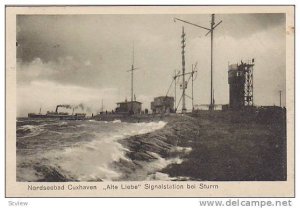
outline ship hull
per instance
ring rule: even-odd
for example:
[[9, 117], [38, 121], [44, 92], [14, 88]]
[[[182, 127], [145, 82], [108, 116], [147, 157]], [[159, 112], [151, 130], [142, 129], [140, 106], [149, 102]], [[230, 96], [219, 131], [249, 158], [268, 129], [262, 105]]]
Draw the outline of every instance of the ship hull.
[[52, 114], [39, 114], [29, 113], [28, 116], [28, 118], [32, 118], [45, 119], [52, 119], [69, 120], [85, 120], [86, 118], [86, 116], [84, 115], [68, 115]]

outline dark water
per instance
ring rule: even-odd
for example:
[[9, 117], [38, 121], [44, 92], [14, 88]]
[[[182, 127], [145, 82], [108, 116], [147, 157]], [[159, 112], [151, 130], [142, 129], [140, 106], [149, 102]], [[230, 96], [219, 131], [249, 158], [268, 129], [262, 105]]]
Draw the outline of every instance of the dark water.
[[120, 159], [129, 160], [125, 155], [128, 150], [121, 145], [118, 141], [134, 135], [147, 133], [161, 128], [167, 123], [163, 122], [137, 123], [126, 123], [118, 121], [109, 122], [88, 120], [82, 121], [43, 120], [36, 119], [22, 118], [17, 120], [17, 181], [88, 181], [117, 180], [123, 175], [110, 165], [114, 162], [118, 162]]

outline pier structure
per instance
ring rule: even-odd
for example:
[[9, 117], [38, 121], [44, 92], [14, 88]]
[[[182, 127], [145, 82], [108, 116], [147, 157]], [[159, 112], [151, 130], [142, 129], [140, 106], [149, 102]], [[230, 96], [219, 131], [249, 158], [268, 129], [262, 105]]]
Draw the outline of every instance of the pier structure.
[[[186, 98], [190, 98], [192, 101], [192, 107], [194, 110], [194, 92], [193, 90], [195, 78], [195, 73], [197, 72], [196, 67], [197, 67], [197, 63], [192, 65], [192, 71], [190, 72], [186, 72], [185, 54], [186, 40], [186, 35], [184, 29], [184, 27], [182, 27], [181, 42], [181, 47], [182, 67], [182, 71], [175, 72], [175, 74], [172, 79], [171, 85], [170, 85], [166, 95], [165, 97], [168, 97], [168, 94], [172, 86], [173, 82], [175, 83], [174, 86], [174, 97], [173, 102], [174, 100], [174, 108], [175, 106], [174, 112], [176, 112], [181, 102], [182, 102], [182, 108], [181, 113], [185, 113], [187, 112], [186, 103]], [[182, 78], [182, 82], [180, 84], [180, 89], [182, 89], [182, 94], [177, 104], [177, 95], [176, 97], [177, 91], [177, 79], [180, 79], [178, 78]], [[192, 96], [187, 95], [186, 92], [187, 87], [190, 80], [192, 80]], [[189, 77], [185, 76], [189, 75]]]
[[[141, 103], [141, 102], [136, 101], [136, 98], [134, 94], [134, 71], [137, 70], [138, 70], [138, 68], [134, 66], [134, 45], [133, 43], [132, 56], [132, 62], [131, 69], [126, 72], [128, 72], [132, 73], [131, 74], [131, 101], [129, 102], [122, 102], [127, 104], [123, 104], [126, 105], [130, 104], [130, 107], [129, 114], [134, 114], [138, 112], [139, 114], [140, 112], [140, 110], [135, 110], [135, 105], [138, 103], [139, 106]], [[121, 101], [119, 104], [122, 103]]]
[[176, 21], [177, 20], [193, 26], [209, 31], [205, 34], [206, 37], [209, 33], [211, 37], [211, 68], [211, 78], [210, 95], [210, 101], [209, 110], [214, 110], [215, 101], [214, 96], [213, 78], [213, 41], [214, 29], [223, 22], [222, 21], [222, 20], [215, 25], [215, 14], [212, 14], [211, 17], [211, 21], [210, 28], [208, 28], [203, 26], [197, 25], [199, 24], [192, 23], [188, 21], [177, 18], [174, 18], [175, 23]]
[[175, 113], [174, 106], [174, 97], [168, 96], [161, 96], [159, 97], [155, 97], [153, 101], [151, 103], [151, 109], [154, 115], [155, 114], [173, 113]]
[[123, 114], [127, 114], [125, 115], [132, 114], [140, 114], [142, 110], [142, 103], [137, 101], [131, 101], [133, 102], [125, 100], [124, 102], [118, 102], [117, 104], [116, 113]]
[[253, 77], [254, 59], [253, 59], [246, 62], [241, 61], [241, 63], [233, 64], [229, 65], [228, 68], [228, 73], [229, 93], [229, 108], [237, 110], [247, 107], [253, 106], [254, 105], [253, 98]]
[[182, 36], [181, 34], [182, 42], [181, 40], [182, 46], [181, 45], [182, 51], [181, 50], [182, 57], [182, 82], [181, 86], [182, 90], [182, 113], [186, 113], [187, 108], [186, 110], [185, 100], [186, 94], [185, 96], [185, 91], [187, 87], [187, 81], [185, 79], [185, 45], [186, 47], [185, 40], [185, 36], [184, 27], [182, 27]]

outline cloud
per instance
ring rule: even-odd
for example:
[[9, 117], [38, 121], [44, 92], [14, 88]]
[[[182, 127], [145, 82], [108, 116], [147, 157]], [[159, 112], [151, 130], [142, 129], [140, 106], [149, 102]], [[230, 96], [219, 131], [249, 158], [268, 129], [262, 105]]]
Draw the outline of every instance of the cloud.
[[[86, 98], [86, 94], [92, 94], [97, 104], [101, 98], [94, 90], [115, 89], [112, 98], [109, 93], [103, 95], [110, 108], [114, 108], [115, 102], [130, 98], [130, 75], [127, 71], [131, 68], [132, 60], [132, 46], [134, 41], [135, 49], [135, 66], [140, 68], [134, 74], [134, 92], [138, 100], [142, 101], [144, 107], [149, 107], [149, 103], [156, 96], [165, 95], [170, 84], [175, 70], [181, 70], [181, 27], [185, 25], [186, 37], [186, 71], [190, 71], [193, 63], [198, 62], [198, 76], [194, 86], [195, 104], [206, 104], [210, 101], [210, 37], [204, 37], [205, 31], [177, 22], [173, 23], [173, 16], [205, 26], [209, 25], [210, 15], [205, 14], [199, 15], [161, 15], [23, 15], [17, 17], [17, 40], [20, 45], [17, 49], [17, 83], [19, 91], [28, 89], [27, 94], [34, 94], [38, 91], [36, 98], [29, 95], [28, 99], [20, 94], [24, 100], [28, 100], [27, 106], [36, 106], [30, 110], [38, 109], [40, 104], [36, 105], [43, 94], [50, 93], [48, 97], [56, 95], [46, 87], [41, 87], [45, 93], [36, 87], [37, 83], [49, 83], [48, 87], [63, 91], [55, 86], [68, 89], [65, 99], [84, 93], [85, 101], [93, 98]], [[228, 94], [227, 71], [228, 63], [234, 63], [244, 60], [255, 58], [254, 81], [254, 88], [255, 104], [266, 105], [277, 103], [278, 98], [277, 93], [279, 89], [285, 91], [285, 14], [216, 14], [216, 22], [223, 20], [216, 30], [214, 38], [214, 83], [216, 103], [228, 103]], [[73, 92], [71, 86], [92, 90]], [[191, 103], [188, 99], [188, 108], [191, 108]], [[190, 88], [186, 92], [191, 95]], [[30, 105], [29, 98], [33, 99]], [[172, 86], [170, 94], [174, 91]]]
[[47, 62], [43, 60], [39, 57], [37, 57], [30, 62], [24, 62], [20, 60], [17, 63], [17, 80], [19, 84], [29, 83], [36, 80], [46, 80], [55, 82], [63, 84], [71, 84], [83, 86], [98, 86], [100, 85], [96, 78], [101, 76], [100, 71], [96, 71], [90, 60], [76, 60], [73, 56], [67, 55], [66, 56], [60, 57], [56, 60]]
[[53, 75], [55, 72], [52, 68], [51, 64], [44, 64], [42, 60], [41, 59], [37, 57], [30, 63], [23, 63], [19, 61], [17, 63], [17, 70], [18, 68], [17, 77], [17, 82], [20, 84], [25, 82], [29, 82], [44, 77], [54, 76]]
[[115, 104], [118, 100], [118, 94], [117, 89], [111, 88], [104, 88], [100, 89], [88, 88], [71, 85], [63, 85], [56, 83], [48, 81], [34, 81], [29, 84], [17, 86], [17, 116], [26, 116], [30, 112], [37, 112], [41, 106], [43, 113], [55, 110], [56, 105], [61, 104], [66, 104], [74, 106], [81, 104], [85, 105], [87, 109], [88, 107], [94, 114], [98, 112], [101, 107], [101, 99], [104, 99], [105, 105], [107, 110], [111, 110], [115, 108]]

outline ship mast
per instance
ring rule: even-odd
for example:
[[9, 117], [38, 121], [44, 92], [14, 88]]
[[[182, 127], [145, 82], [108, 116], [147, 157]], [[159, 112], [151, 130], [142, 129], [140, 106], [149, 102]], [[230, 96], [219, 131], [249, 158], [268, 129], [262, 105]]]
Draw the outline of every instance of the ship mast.
[[182, 49], [182, 113], [185, 113], [186, 112], [185, 99], [185, 91], [186, 87], [185, 78], [185, 49], [184, 51], [185, 47], [185, 36], [184, 27], [182, 27], [182, 42], [181, 40], [182, 46], [181, 45]]
[[101, 112], [104, 112], [103, 99], [101, 99]]
[[223, 22], [221, 21], [216, 24], [215, 23], [215, 14], [212, 14], [211, 17], [210, 28], [209, 28], [195, 24], [196, 23], [189, 22], [178, 18], [174, 18], [175, 23], [176, 21], [177, 20], [193, 26], [203, 29], [208, 31], [205, 36], [207, 36], [209, 33], [211, 38], [210, 44], [211, 45], [210, 49], [211, 47], [210, 53], [211, 51], [211, 58], [210, 62], [211, 68], [210, 66], [211, 70], [210, 91], [210, 103], [209, 108], [210, 110], [214, 110], [215, 101], [214, 98], [213, 78], [213, 41], [214, 29], [217, 29], [215, 28]]
[[133, 44], [132, 55], [132, 59], [131, 74], [131, 112], [133, 112], [133, 78], [134, 64], [134, 46]]
[[134, 114], [133, 113], [133, 109], [134, 93], [134, 87], [133, 82], [134, 76], [133, 78], [134, 74], [134, 70], [136, 70], [139, 68], [135, 68], [134, 65], [134, 45], [133, 43], [132, 56], [132, 62], [131, 69], [126, 72], [131, 72], [131, 106], [130, 113]]

